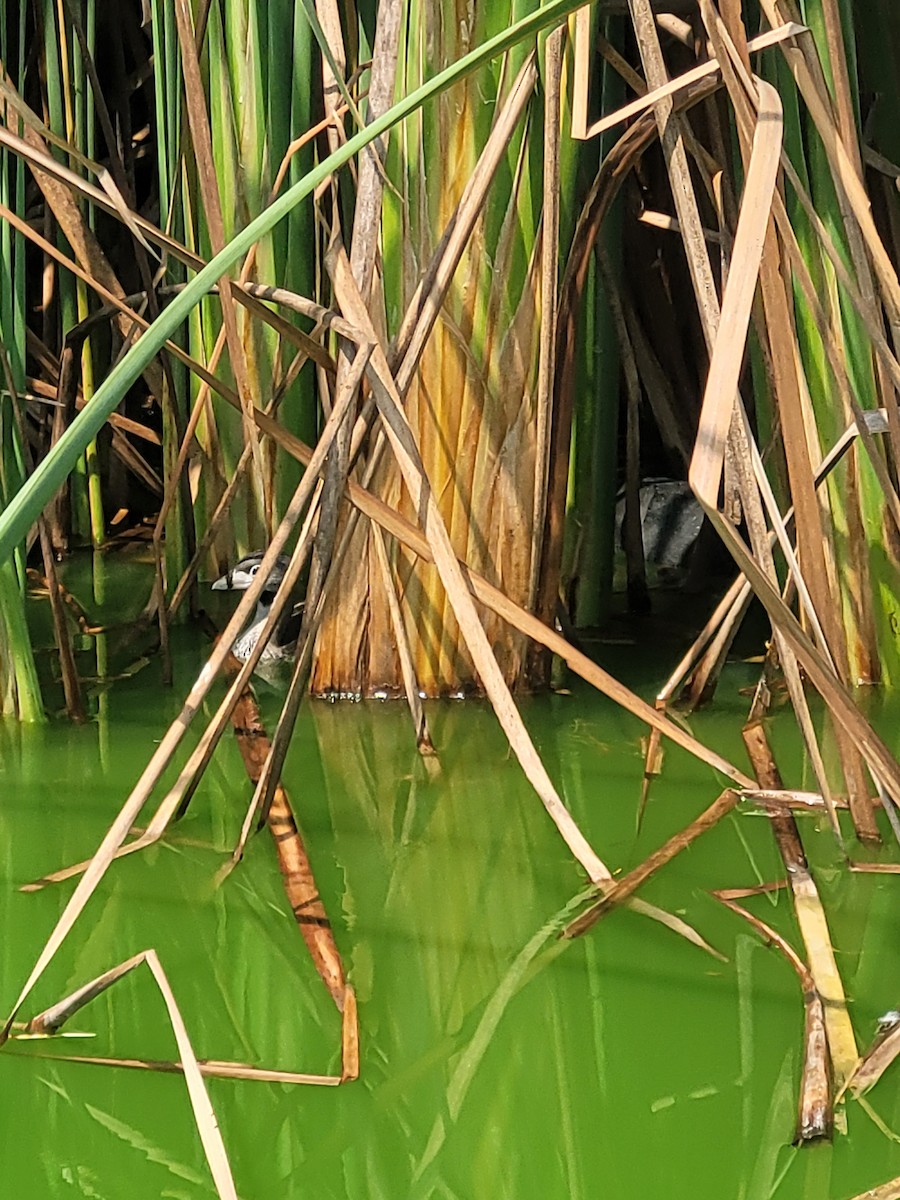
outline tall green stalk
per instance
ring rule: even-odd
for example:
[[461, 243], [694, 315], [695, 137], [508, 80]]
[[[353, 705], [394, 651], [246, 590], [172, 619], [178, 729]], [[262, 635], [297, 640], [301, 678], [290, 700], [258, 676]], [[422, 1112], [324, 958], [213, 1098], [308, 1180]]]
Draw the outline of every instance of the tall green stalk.
[[[25, 390], [25, 331], [26, 327], [25, 250], [22, 236], [4, 222], [0, 228], [0, 275], [7, 283], [0, 290], [0, 346], [10, 376], [0, 375], [0, 511], [25, 482], [25, 462], [14, 405]], [[25, 610], [25, 545], [20, 537], [10, 547], [11, 552], [0, 561], [0, 715], [33, 722], [45, 717]], [[5, 149], [0, 152], [0, 201], [8, 207], [22, 212], [25, 200], [24, 163], [12, 160]], [[5, 8], [0, 8], [0, 57], [7, 64], [16, 64], [20, 78], [24, 67], [25, 46], [24, 24], [20, 22], [18, 45], [12, 43]]]
[[[616, 333], [600, 273], [592, 260], [579, 332], [579, 349], [573, 414], [569, 488], [567, 502], [567, 546], [563, 572], [563, 586], [572, 591], [573, 618], [580, 628], [600, 625], [609, 613], [613, 581], [620, 389], [619, 354]], [[599, 238], [614, 277], [621, 271], [622, 204], [614, 202]], [[598, 72], [601, 112], [612, 111], [625, 101], [622, 79], [601, 59]], [[606, 153], [615, 138], [607, 133], [600, 138], [599, 157]], [[610, 37], [612, 21], [618, 29], [622, 21], [612, 18], [604, 23], [604, 33]]]
[[[312, 70], [311, 39], [300, 9], [283, 0], [267, 4], [251, 0], [230, 0], [209, 10], [201, 55], [213, 154], [226, 238], [230, 238], [266, 207], [289, 144], [312, 123], [312, 95], [308, 82]], [[192, 249], [208, 258], [213, 246], [189, 144], [183, 137], [184, 98], [179, 41], [168, 4], [153, 3], [154, 56], [167, 67], [155, 77], [158, 163], [163, 216]], [[307, 367], [286, 389], [281, 386], [291, 357], [270, 329], [238, 309], [237, 317], [248, 380], [256, 403], [264, 408], [277, 390], [284, 424], [309, 441], [314, 435], [317, 420], [312, 371]], [[261, 238], [255, 249], [250, 280], [278, 284], [305, 295], [315, 294], [314, 230], [311, 203], [307, 202]], [[192, 518], [200, 535], [243, 450], [245, 430], [238, 415], [227, 409], [207, 407], [197, 428], [202, 461]], [[266, 479], [256, 478], [252, 469], [231, 505], [231, 526], [239, 552], [263, 543], [273, 515], [297, 484], [298, 468], [279, 451], [267, 448]], [[188, 323], [186, 347], [195, 358], [209, 362], [221, 330], [223, 313], [217, 297], [203, 299]], [[292, 157], [286, 181], [300, 179], [313, 163], [314, 146], [311, 142]], [[174, 463], [176, 422], [165, 422], [164, 455], [168, 464]], [[233, 384], [234, 374], [225, 351], [216, 370], [224, 381]], [[184, 421], [188, 405], [188, 393], [180, 377], [176, 403]], [[171, 282], [182, 282], [183, 268], [171, 262]], [[200, 393], [195, 381], [190, 399]]]
[[[153, 0], [151, 7], [151, 29], [155, 69], [153, 74], [155, 107], [156, 188], [159, 199], [161, 227], [169, 230], [173, 237], [184, 243], [185, 231], [182, 206], [178, 198], [182, 182], [182, 141], [181, 65], [172, 5]], [[168, 488], [173, 479], [182, 436], [187, 425], [191, 396], [191, 378], [186, 366], [172, 357], [164, 382], [161, 400], [164, 485]], [[188, 522], [193, 522], [196, 514], [188, 508], [184, 489], [180, 487], [175, 492], [165, 522], [164, 551], [166, 588], [170, 596], [189, 561]], [[172, 285], [182, 285], [187, 277], [186, 268], [177, 260], [171, 257], [167, 263], [167, 280]], [[201, 512], [206, 502], [207, 472], [200, 472], [197, 481], [197, 504]], [[178, 329], [172, 339], [185, 350], [190, 348], [186, 329]]]

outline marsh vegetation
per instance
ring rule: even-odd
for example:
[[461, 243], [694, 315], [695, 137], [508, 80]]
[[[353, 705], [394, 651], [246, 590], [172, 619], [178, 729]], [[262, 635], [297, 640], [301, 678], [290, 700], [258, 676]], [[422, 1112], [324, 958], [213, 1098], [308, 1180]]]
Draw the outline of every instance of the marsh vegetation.
[[[175, 706], [93, 857], [42, 870], [31, 890], [67, 885], [71, 893], [12, 1008], [2, 1038], [23, 1035], [22, 1008], [94, 911], [84, 906], [122, 867], [113, 861], [176, 838], [235, 742], [251, 786], [217, 886], [231, 887], [256, 829], [272, 831], [290, 908], [339, 1021], [334, 1085], [358, 1076], [357, 962], [347, 968], [305, 817], [286, 770], [305, 697], [403, 699], [411, 760], [396, 782], [431, 788], [466, 759], [466, 729], [423, 700], [481, 696], [570, 867], [573, 899], [532, 913], [539, 942], [601, 939], [612, 910], [627, 907], [637, 938], [679, 935], [696, 955], [718, 952], [677, 901], [647, 898], [686, 849], [762, 813], [774, 863], [751, 881], [722, 874], [703, 884], [751, 933], [776, 947], [799, 981], [805, 1017], [797, 1138], [814, 1142], [846, 1128], [846, 1103], [889, 1068], [899, 1034], [862, 1059], [820, 885], [801, 838], [798, 809], [821, 823], [850, 896], [864, 874], [890, 876], [899, 828], [900, 766], [870, 693], [890, 695], [900, 676], [897, 593], [900, 499], [897, 75], [900, 20], [890, 0], [854, 7], [829, 0], [692, 3], [469, 5], [157, 0], [121, 5], [99, 0], [4, 6], [0, 146], [0, 367], [0, 694], [6, 726], [89, 722], [108, 729], [117, 677], [171, 684]], [[638, 834], [675, 757], [691, 755], [711, 786], [645, 854], [617, 861], [597, 814], [576, 803], [517, 697], [573, 683], [600, 693], [646, 730], [629, 815]], [[688, 485], [703, 525], [681, 604], [695, 619], [649, 686], [612, 669], [603, 630], [624, 605], [642, 639], [659, 638], [643, 493], [656, 475]], [[119, 965], [100, 962], [64, 1001], [24, 1023], [24, 1033], [53, 1034], [86, 1004], [148, 966], [164, 998], [204, 1149], [221, 1196], [237, 1193], [203, 1080], [213, 1074], [272, 1083], [271, 1072], [243, 1063], [197, 1062], [161, 954], [134, 946]], [[705, 740], [691, 714], [711, 701], [747, 616], [759, 629], [757, 675], [727, 743]], [[265, 552], [203, 665], [188, 678], [177, 670], [179, 648], [210, 607], [206, 584], [253, 550]], [[100, 615], [121, 545], [150, 558], [153, 582], [136, 612]], [[297, 646], [274, 690], [250, 691], [267, 640], [302, 595]], [[65, 560], [81, 547], [96, 556], [89, 591], [68, 585]], [[230, 650], [254, 612], [266, 616], [261, 635], [237, 662]], [[41, 596], [54, 653], [36, 655], [33, 608]], [[776, 706], [794, 726], [799, 756], [771, 737]], [[462, 1065], [447, 1086], [453, 1121], [470, 1082]], [[781, 888], [791, 902], [780, 931], [765, 906]], [[398, 814], [403, 848], [420, 819], [413, 803]], [[445, 1136], [437, 1115], [415, 1187]], [[475, 1030], [497, 1018], [501, 985]]]

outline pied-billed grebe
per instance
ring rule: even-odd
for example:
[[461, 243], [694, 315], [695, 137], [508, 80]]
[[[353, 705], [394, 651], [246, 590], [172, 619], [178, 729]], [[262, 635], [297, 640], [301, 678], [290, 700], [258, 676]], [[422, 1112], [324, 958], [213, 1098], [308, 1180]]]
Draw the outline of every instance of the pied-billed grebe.
[[[231, 651], [239, 661], [247, 661], [258, 640], [264, 623], [269, 615], [277, 590], [285, 576], [290, 559], [285, 555], [280, 555], [271, 569], [264, 588], [258, 599], [255, 612], [250, 622], [235, 640]], [[292, 658], [300, 628], [302, 604], [287, 604], [259, 660], [260, 665]], [[213, 590], [245, 591], [252, 585], [263, 558], [263, 552], [255, 552], [243, 557], [232, 569], [211, 584]]]

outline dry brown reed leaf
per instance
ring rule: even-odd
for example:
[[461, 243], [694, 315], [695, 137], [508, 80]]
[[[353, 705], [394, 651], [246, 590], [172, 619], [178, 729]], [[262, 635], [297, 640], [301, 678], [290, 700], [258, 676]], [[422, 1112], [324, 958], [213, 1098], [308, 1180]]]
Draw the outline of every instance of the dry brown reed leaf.
[[658, 850], [653, 853], [641, 864], [623, 877], [604, 889], [601, 898], [567, 925], [560, 936], [567, 938], [574, 938], [585, 933], [614, 907], [624, 902], [651, 876], [694, 842], [697, 838], [717, 824], [721, 819], [735, 808], [740, 798], [739, 792], [727, 788], [704, 812], [672, 837]]
[[[713, 58], [646, 92], [636, 99], [604, 116], [588, 127], [586, 122], [587, 106], [587, 85], [582, 82], [579, 90], [580, 75], [576, 75], [576, 89], [573, 94], [572, 136], [582, 140], [594, 137], [646, 111], [667, 98], [703, 80], [715, 75], [721, 68], [717, 58]], [[796, 22], [774, 23], [775, 27], [748, 42], [748, 49], [752, 52], [760, 51], [794, 38], [807, 31], [807, 27]], [[587, 53], [588, 41], [587, 37], [579, 39], [578, 46], [583, 43]]]
[[144, 963], [148, 966], [165, 1003], [169, 1019], [177, 1044], [194, 1117], [204, 1150], [219, 1196], [224, 1200], [238, 1200], [224, 1144], [218, 1126], [188, 1034], [166, 975], [154, 949], [148, 948], [78, 989], [55, 1005], [39, 1014], [28, 1023], [27, 1030], [32, 1033], [54, 1031], [72, 1015], [136, 967]]
[[[303, 1073], [256, 1067], [246, 1064], [232, 1062], [200, 1059], [196, 1061], [200, 1074], [204, 1077], [230, 1079], [244, 1081], [334, 1087], [338, 1086], [345, 1080], [340, 1076]], [[50, 1054], [30, 1051], [27, 1057], [54, 1061], [168, 1073], [184, 1073], [184, 1063], [175, 1061], [132, 1059], [98, 1056]]]
[[[743, 794], [755, 805], [775, 811], [795, 810], [800, 811], [823, 811], [826, 806], [820, 793], [797, 790], [771, 788], [764, 788]], [[845, 810], [849, 807], [846, 797], [836, 796], [834, 802], [836, 808]]]
[[844, 1086], [856, 1096], [861, 1096], [874, 1086], [900, 1053], [900, 1023], [895, 1022], [887, 1029], [880, 1032], [872, 1045], [862, 1057]]
[[798, 1108], [798, 1123], [795, 1141], [802, 1142], [831, 1137], [834, 1123], [834, 1111], [830, 1067], [829, 1042], [826, 1030], [823, 999], [817, 990], [810, 970], [786, 940], [770, 926], [735, 902], [733, 890], [711, 892], [721, 903], [748, 922], [767, 942], [773, 945], [783, 954], [795, 971], [801, 983], [805, 1014], [803, 1070]]
[[755, 885], [716, 890], [715, 894], [718, 899], [731, 901], [743, 899], [758, 895], [769, 894], [782, 890], [789, 886], [786, 880], [778, 880]]

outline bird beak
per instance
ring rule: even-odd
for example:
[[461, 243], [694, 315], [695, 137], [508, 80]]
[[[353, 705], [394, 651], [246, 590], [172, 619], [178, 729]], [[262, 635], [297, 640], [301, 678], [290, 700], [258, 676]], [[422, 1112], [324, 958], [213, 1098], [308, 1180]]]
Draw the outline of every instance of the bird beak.
[[212, 590], [231, 590], [230, 571], [212, 583], [211, 586]]

